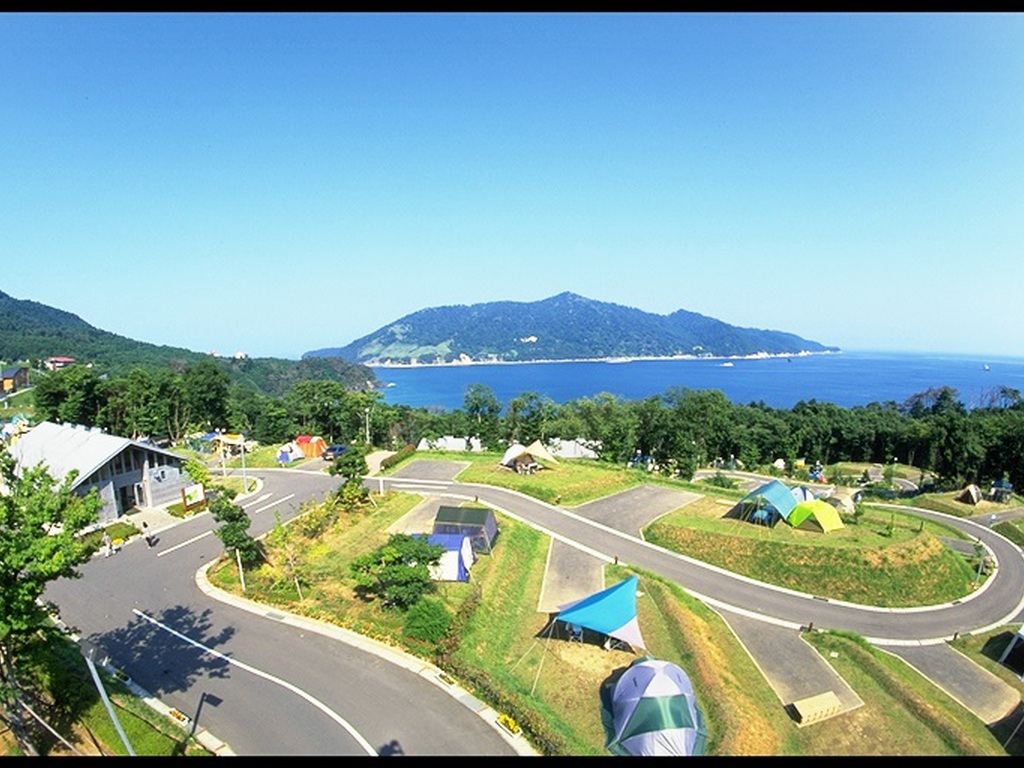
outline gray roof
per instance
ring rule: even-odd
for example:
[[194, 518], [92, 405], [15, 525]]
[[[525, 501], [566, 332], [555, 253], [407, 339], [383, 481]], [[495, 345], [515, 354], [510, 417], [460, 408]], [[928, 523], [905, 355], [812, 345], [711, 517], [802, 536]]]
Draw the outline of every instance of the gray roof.
[[3, 369], [0, 373], [0, 378], [13, 378], [18, 372], [28, 368], [24, 365], [16, 365]]
[[146, 450], [164, 454], [180, 461], [181, 457], [153, 446], [129, 439], [108, 434], [99, 429], [70, 424], [60, 424], [44, 421], [29, 431], [15, 442], [10, 451], [19, 467], [33, 467], [45, 462], [51, 476], [60, 482], [72, 469], [77, 469], [79, 473], [72, 487], [76, 487], [83, 482], [93, 473], [128, 447], [134, 445]]

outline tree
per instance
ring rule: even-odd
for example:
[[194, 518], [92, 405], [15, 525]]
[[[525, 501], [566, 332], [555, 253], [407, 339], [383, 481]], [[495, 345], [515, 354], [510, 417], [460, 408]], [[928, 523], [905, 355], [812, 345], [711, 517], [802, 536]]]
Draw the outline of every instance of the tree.
[[212, 498], [209, 504], [209, 509], [214, 520], [221, 523], [221, 527], [216, 530], [216, 534], [229, 552], [238, 556], [244, 566], [254, 565], [262, 558], [261, 544], [247, 532], [252, 522], [243, 508], [231, 503], [236, 491], [221, 488]]
[[368, 494], [367, 489], [362, 486], [362, 478], [370, 472], [365, 457], [365, 450], [357, 446], [351, 446], [349, 450], [337, 457], [327, 469], [330, 475], [345, 477], [344, 483], [337, 489], [336, 497], [341, 507], [347, 511], [351, 511], [361, 504], [366, 498]]
[[186, 400], [190, 406], [193, 419], [204, 427], [210, 429], [226, 428], [228, 421], [227, 399], [231, 381], [228, 372], [212, 360], [202, 360], [186, 369], [184, 376], [184, 391]]
[[474, 383], [467, 388], [464, 397], [464, 405], [466, 413], [472, 424], [473, 435], [478, 436], [485, 445], [490, 446], [497, 444], [500, 430], [500, 418], [501, 406], [490, 387], [484, 384]]
[[72, 469], [59, 484], [55, 482], [44, 465], [22, 469], [19, 476], [14, 473], [15, 462], [4, 447], [0, 445], [0, 693], [3, 710], [0, 714], [29, 754], [38, 754], [21, 719], [21, 708], [18, 703], [27, 694], [19, 685], [18, 656], [27, 639], [39, 633], [58, 632], [48, 617], [54, 606], [41, 606], [39, 601], [49, 581], [78, 576], [75, 567], [89, 558], [90, 550], [76, 535], [97, 520], [102, 503], [95, 489], [83, 498], [70, 490], [78, 471]]
[[416, 603], [422, 596], [435, 588], [428, 567], [437, 564], [444, 551], [444, 546], [427, 544], [426, 539], [403, 534], [393, 534], [385, 545], [352, 561], [350, 570], [358, 585], [358, 590], [364, 594], [381, 598], [385, 605], [405, 610]]

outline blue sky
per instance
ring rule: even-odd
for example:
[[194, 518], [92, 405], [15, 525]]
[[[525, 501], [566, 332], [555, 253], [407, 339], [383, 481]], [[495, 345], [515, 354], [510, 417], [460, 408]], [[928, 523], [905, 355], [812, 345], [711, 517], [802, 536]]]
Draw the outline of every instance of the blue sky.
[[0, 15], [0, 291], [73, 312], [99, 328], [140, 340], [204, 351], [296, 358], [310, 349], [344, 345], [406, 314], [426, 307], [502, 300], [534, 301], [565, 291], [663, 314], [682, 308], [742, 326], [783, 330], [845, 349], [1024, 355], [1024, 102], [1024, 14], [17, 14]]

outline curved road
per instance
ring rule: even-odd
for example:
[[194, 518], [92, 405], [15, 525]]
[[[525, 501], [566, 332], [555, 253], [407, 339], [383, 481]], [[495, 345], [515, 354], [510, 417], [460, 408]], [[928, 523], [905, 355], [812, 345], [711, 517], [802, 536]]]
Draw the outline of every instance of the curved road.
[[543, 530], [560, 539], [583, 546], [600, 557], [638, 566], [670, 578], [699, 598], [762, 619], [787, 625], [852, 630], [879, 645], [941, 643], [957, 633], [977, 632], [1010, 622], [1024, 607], [1024, 557], [1018, 547], [985, 526], [971, 521], [924, 510], [911, 510], [915, 515], [947, 523], [982, 541], [998, 565], [996, 572], [976, 594], [955, 603], [910, 609], [883, 609], [842, 603], [766, 585], [677, 554], [561, 509], [509, 490], [481, 485], [391, 477], [375, 479], [374, 487], [416, 490], [473, 498]]
[[[107, 653], [132, 679], [228, 743], [237, 754], [330, 755], [403, 754], [436, 755], [512, 755], [516, 752], [495, 728], [437, 684], [364, 651], [286, 623], [271, 610], [258, 615], [208, 597], [196, 586], [195, 571], [224, 552], [209, 515], [200, 515], [160, 532], [152, 551], [137, 540], [109, 559], [100, 557], [80, 567], [81, 579], [54, 582], [45, 596], [60, 606], [62, 619]], [[917, 645], [939, 643], [957, 633], [975, 632], [1008, 623], [1024, 608], [1024, 558], [1018, 548], [983, 525], [922, 510], [915, 513], [954, 525], [982, 541], [999, 564], [995, 574], [970, 598], [947, 605], [897, 610], [848, 605], [767, 586], [695, 561], [510, 490], [438, 479], [395, 476], [366, 478], [368, 487], [472, 498], [600, 557], [645, 568], [671, 579], [705, 602], [781, 625], [854, 630], [878, 645]], [[253, 520], [250, 532], [257, 536], [273, 528], [276, 513], [288, 520], [306, 499], [323, 497], [339, 480], [317, 472], [286, 470], [249, 470], [264, 482], [260, 493], [240, 502]]]

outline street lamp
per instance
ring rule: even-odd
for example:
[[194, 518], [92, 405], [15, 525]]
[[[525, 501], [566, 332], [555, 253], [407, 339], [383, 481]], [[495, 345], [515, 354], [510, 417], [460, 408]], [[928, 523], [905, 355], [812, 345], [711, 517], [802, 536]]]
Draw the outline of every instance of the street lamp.
[[365, 416], [365, 443], [368, 447], [370, 443], [369, 418], [370, 408], [366, 407], [364, 410]]
[[245, 455], [245, 439], [244, 435], [240, 435], [241, 439], [241, 461], [243, 484], [242, 494], [244, 495], [248, 490], [246, 474]]

